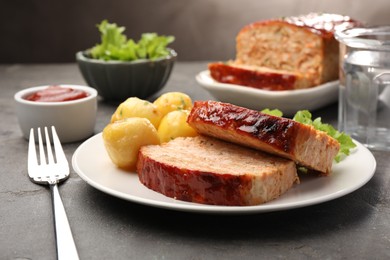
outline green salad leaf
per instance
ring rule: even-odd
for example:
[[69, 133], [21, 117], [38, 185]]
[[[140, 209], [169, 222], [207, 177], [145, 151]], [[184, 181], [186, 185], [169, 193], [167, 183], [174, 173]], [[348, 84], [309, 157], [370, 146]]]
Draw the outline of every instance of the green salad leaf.
[[272, 109], [272, 110], [267, 108], [265, 110], [264, 108], [261, 112], [269, 115], [281, 117], [283, 116], [283, 112], [277, 109]]
[[170, 53], [166, 47], [176, 39], [172, 36], [161, 36], [156, 33], [145, 33], [141, 35], [141, 39], [137, 42], [132, 39], [127, 39], [126, 35], [124, 35], [125, 27], [119, 26], [115, 23], [110, 23], [106, 20], [104, 20], [99, 24], [97, 26], [101, 35], [101, 42], [89, 50], [93, 59], [112, 60], [131, 61], [139, 59], [150, 59], [152, 60], [166, 56]]
[[[316, 129], [325, 132], [330, 136], [338, 141], [340, 145], [340, 149], [338, 153], [335, 158], [334, 158], [336, 162], [340, 162], [344, 157], [349, 155], [351, 150], [357, 146], [353, 141], [351, 137], [343, 132], [340, 132], [331, 125], [326, 123], [323, 123], [321, 117], [319, 117], [313, 120], [312, 115], [308, 110], [301, 110], [294, 115], [293, 120], [301, 123], [313, 126]], [[284, 114], [279, 110], [275, 109], [275, 110], [265, 109], [261, 112], [268, 114], [276, 116], [281, 116]]]
[[344, 156], [348, 156], [350, 154], [350, 150], [356, 147], [356, 144], [353, 142], [351, 137], [343, 132], [340, 132], [331, 125], [330, 124], [322, 123], [320, 116], [312, 121], [312, 114], [307, 110], [303, 110], [297, 112], [293, 118], [295, 121], [309, 125], [312, 125], [316, 129], [325, 132], [330, 136], [337, 140], [340, 145], [340, 149], [338, 153], [335, 158], [336, 163], [337, 162], [341, 161]]

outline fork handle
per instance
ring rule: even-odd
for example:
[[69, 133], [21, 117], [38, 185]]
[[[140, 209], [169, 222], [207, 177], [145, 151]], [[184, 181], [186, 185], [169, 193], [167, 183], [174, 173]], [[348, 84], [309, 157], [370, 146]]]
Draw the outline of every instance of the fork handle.
[[73, 259], [77, 260], [79, 258], [75, 244], [70, 227], [66, 213], [59, 193], [57, 184], [50, 184], [50, 188], [52, 196], [53, 207], [55, 230], [56, 237], [57, 257], [58, 260], [65, 259]]

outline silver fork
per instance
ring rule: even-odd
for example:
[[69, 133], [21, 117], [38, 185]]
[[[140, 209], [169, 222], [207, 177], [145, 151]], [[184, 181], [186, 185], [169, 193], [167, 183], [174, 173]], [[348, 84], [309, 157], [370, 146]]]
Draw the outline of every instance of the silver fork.
[[79, 259], [77, 251], [66, 214], [58, 189], [57, 184], [69, 177], [69, 165], [54, 127], [52, 125], [51, 130], [53, 139], [55, 155], [55, 161], [52, 151], [50, 140], [48, 133], [47, 127], [44, 128], [46, 140], [47, 154], [47, 159], [46, 161], [45, 151], [40, 128], [38, 128], [39, 152], [39, 162], [36, 152], [34, 133], [34, 129], [30, 130], [28, 157], [28, 173], [31, 181], [40, 184], [49, 184], [52, 196], [54, 219], [56, 239], [57, 259]]

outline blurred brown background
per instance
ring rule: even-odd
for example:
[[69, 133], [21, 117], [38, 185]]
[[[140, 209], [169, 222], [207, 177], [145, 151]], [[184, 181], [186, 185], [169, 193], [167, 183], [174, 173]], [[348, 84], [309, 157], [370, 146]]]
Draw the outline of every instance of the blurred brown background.
[[178, 52], [180, 61], [203, 60], [225, 60], [235, 57], [235, 37], [238, 31], [245, 25], [254, 21], [277, 17], [303, 14], [311, 12], [330, 12], [348, 15], [371, 24], [390, 24], [390, 0], [384, 0], [252, 0], [163, 0], [74, 0], [0, 0], [0, 63], [75, 62], [74, 54], [78, 51], [91, 47], [100, 40], [96, 24], [105, 19], [126, 27], [126, 35], [137, 40], [142, 32], [156, 32], [160, 34], [173, 35], [177, 38], [171, 46]]

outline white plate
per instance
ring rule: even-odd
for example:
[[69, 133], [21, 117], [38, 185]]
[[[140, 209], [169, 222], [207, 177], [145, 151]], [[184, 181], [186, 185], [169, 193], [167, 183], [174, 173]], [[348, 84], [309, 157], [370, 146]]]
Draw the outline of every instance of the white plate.
[[261, 110], [265, 108], [274, 109], [276, 108], [280, 110], [286, 115], [293, 115], [299, 110], [307, 109], [308, 110], [314, 110], [330, 104], [334, 102], [338, 99], [338, 91], [339, 81], [334, 81], [311, 88], [307, 89], [295, 90], [275, 91], [263, 90], [244, 86], [222, 83], [215, 81], [210, 75], [209, 71], [207, 70], [199, 73], [196, 77], [197, 82], [213, 96], [220, 101], [229, 103], [257, 110]]
[[155, 207], [191, 212], [221, 214], [242, 214], [257, 213], [284, 210], [312, 205], [335, 199], [350, 193], [358, 189], [370, 180], [374, 173], [376, 168], [376, 163], [375, 159], [369, 150], [356, 141], [357, 149], [348, 157], [341, 162], [333, 166], [333, 172], [331, 176], [325, 177], [309, 177], [301, 178], [301, 183], [293, 186], [293, 188], [279, 198], [265, 204], [254, 206], [217, 206], [200, 204], [181, 201], [170, 198], [151, 190], [147, 188], [139, 182], [137, 174], [123, 171], [114, 166], [107, 154], [104, 146], [101, 133], [92, 137], [79, 146], [75, 152], [72, 159], [72, 164], [74, 169], [82, 179], [95, 188], [113, 196], [134, 202]]

